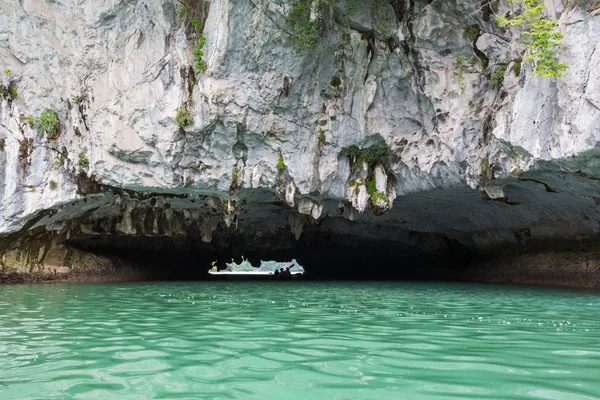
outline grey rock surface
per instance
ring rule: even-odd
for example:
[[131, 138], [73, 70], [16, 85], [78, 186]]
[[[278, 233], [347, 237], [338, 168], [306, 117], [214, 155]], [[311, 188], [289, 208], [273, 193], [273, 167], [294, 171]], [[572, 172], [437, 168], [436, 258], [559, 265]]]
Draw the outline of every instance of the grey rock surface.
[[[213, 250], [235, 247], [232, 237], [242, 237], [254, 247], [289, 248], [310, 232], [345, 234], [374, 243], [382, 239], [415, 244], [407, 233], [442, 235], [474, 251], [522, 244], [526, 240], [591, 237], [599, 232], [598, 144], [600, 130], [600, 18], [586, 6], [546, 1], [547, 12], [558, 19], [563, 38], [558, 58], [570, 66], [561, 79], [543, 79], [532, 75], [532, 67], [524, 61], [518, 77], [514, 66], [525, 50], [518, 40], [519, 30], [497, 27], [492, 13], [504, 14], [515, 9], [504, 1], [492, 1], [490, 10], [468, 0], [395, 2], [398, 11], [385, 2], [374, 19], [365, 4], [350, 16], [341, 5], [326, 11], [324, 28], [314, 49], [297, 55], [285, 30], [286, 2], [262, 0], [212, 0], [204, 27], [206, 74], [192, 73], [194, 41], [186, 30], [187, 17], [178, 13], [179, 3], [169, 0], [54, 1], [4, 0], [0, 4], [0, 68], [4, 87], [15, 85], [20, 98], [1, 100], [0, 114], [0, 235], [9, 235], [39, 227], [72, 239], [107, 234], [177, 237], [193, 225]], [[372, 166], [344, 155], [343, 150], [353, 145], [364, 148], [382, 138], [389, 150], [384, 162]], [[27, 116], [37, 117], [44, 109], [55, 109], [60, 121], [60, 137], [51, 141], [27, 123]], [[174, 116], [182, 105], [194, 116], [193, 124], [179, 129]], [[497, 88], [490, 82], [489, 73], [502, 64], [507, 66], [503, 83]], [[481, 33], [473, 43], [463, 34], [466, 25], [478, 24]], [[80, 172], [100, 184], [99, 190], [86, 190]], [[160, 206], [132, 201], [136, 196], [154, 197]], [[155, 209], [139, 226], [139, 209]], [[100, 221], [115, 221], [109, 228], [99, 228]], [[89, 161], [89, 167], [81, 167], [80, 154]], [[481, 54], [490, 62], [485, 71]], [[368, 189], [374, 176], [375, 191]]]

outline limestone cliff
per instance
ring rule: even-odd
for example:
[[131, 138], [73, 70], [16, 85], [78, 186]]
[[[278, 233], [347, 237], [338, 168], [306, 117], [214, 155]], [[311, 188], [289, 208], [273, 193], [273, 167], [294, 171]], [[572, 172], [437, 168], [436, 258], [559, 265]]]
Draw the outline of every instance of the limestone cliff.
[[[492, 16], [514, 14], [518, 6], [496, 1], [445, 0], [373, 2], [350, 12], [343, 2], [315, 12], [320, 34], [314, 48], [298, 53], [285, 23], [290, 4], [278, 0], [200, 1], [142, 0], [2, 0], [0, 7], [0, 64], [3, 92], [0, 114], [0, 223], [2, 270], [32, 271], [81, 266], [72, 254], [83, 250], [139, 260], [169, 262], [174, 253], [192, 263], [235, 257], [305, 259], [306, 264], [324, 265], [344, 255], [361, 264], [379, 259], [389, 263], [413, 257], [455, 257], [459, 263], [508, 251], [558, 251], [580, 249], [572, 243], [593, 240], [600, 228], [600, 171], [597, 145], [600, 133], [600, 3], [546, 0], [548, 17], [558, 19], [563, 38], [558, 57], [569, 66], [561, 79], [534, 77], [529, 64], [521, 61], [524, 51], [517, 28], [500, 28]], [[191, 11], [202, 13], [205, 72], [193, 69], [196, 39], [190, 25]], [[37, 119], [44, 110], [54, 110], [60, 124], [41, 134]], [[573, 271], [599, 271], [594, 257], [584, 257]], [[179, 109], [186, 109], [194, 121], [181, 128], [175, 119]], [[466, 35], [466, 27], [476, 27], [475, 34]], [[500, 70], [500, 81], [489, 78]]]

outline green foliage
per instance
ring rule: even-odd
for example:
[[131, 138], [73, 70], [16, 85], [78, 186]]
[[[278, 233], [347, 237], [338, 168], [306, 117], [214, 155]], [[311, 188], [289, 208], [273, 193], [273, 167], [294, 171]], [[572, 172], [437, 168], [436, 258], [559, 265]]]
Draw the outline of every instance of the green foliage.
[[22, 100], [24, 99], [19, 96], [17, 89], [13, 84], [9, 84], [9, 86], [3, 86], [0, 82], [0, 98], [2, 99], [17, 100]]
[[333, 76], [330, 82], [330, 85], [335, 88], [338, 88], [341, 84], [341, 79], [337, 76]]
[[316, 20], [311, 20], [311, 9], [313, 4], [311, 0], [295, 0], [285, 18], [286, 24], [292, 36], [292, 45], [295, 53], [299, 54], [314, 48], [318, 37], [318, 25]]
[[54, 180], [50, 180], [49, 185], [50, 189], [52, 190], [56, 190], [58, 188], [58, 184]]
[[78, 163], [79, 167], [85, 170], [87, 170], [89, 167], [89, 161], [85, 153], [84, 152], [80, 152], [78, 155]]
[[33, 128], [36, 122], [36, 119], [33, 117], [34, 116], [21, 114], [20, 117], [20, 121], [25, 124], [29, 125], [30, 128]]
[[5, 150], [6, 142], [6, 138], [0, 138], [0, 152], [3, 152]]
[[493, 85], [497, 86], [498, 87], [502, 86], [506, 69], [508, 67], [505, 65], [499, 65], [501, 66], [496, 67], [491, 74], [490, 79]]
[[234, 167], [232, 168], [231, 179], [231, 185], [229, 186], [233, 187], [237, 186], [239, 178], [240, 169], [236, 167]]
[[73, 98], [74, 103], [78, 105], [81, 105], [83, 101], [83, 97], [81, 96], [77, 96]]
[[46, 109], [41, 113], [40, 117], [35, 119], [35, 124], [38, 125], [38, 135], [46, 134], [49, 140], [57, 139], [60, 134], [60, 123], [58, 119], [56, 111], [50, 109]]
[[10, 74], [11, 70], [9, 69], [5, 69], [4, 68], [3, 73], [7, 75]]
[[280, 156], [278, 160], [277, 165], [276, 164], [277, 169], [281, 171], [286, 169], [286, 164], [285, 166], [284, 160], [282, 156]]
[[[204, 59], [204, 54], [203, 49], [206, 42], [206, 37], [202, 34], [203, 24], [202, 20], [195, 18], [191, 18], [190, 21], [196, 33], [190, 38], [196, 41], [196, 45], [192, 53], [194, 56], [194, 67], [195, 71], [203, 74], [206, 73], [207, 65]], [[179, 11], [186, 10], [182, 16], [188, 12], [185, 8]]]
[[384, 202], [389, 204], [390, 201], [386, 194], [383, 192], [375, 191], [377, 192], [372, 193], [370, 197], [371, 198], [371, 202], [374, 203]]
[[10, 96], [13, 100], [24, 100], [23, 98], [19, 96], [16, 86], [11, 85], [9, 88], [9, 92]]
[[367, 182], [366, 186], [366, 190], [367, 194], [372, 195], [376, 192], [376, 182], [375, 178], [372, 178], [371, 180]]
[[464, 30], [464, 36], [468, 38], [470, 42], [474, 42], [477, 38], [479, 35], [480, 29], [478, 25], [474, 24], [472, 25], [468, 25]]
[[352, 162], [364, 161], [369, 165], [373, 164], [377, 162], [382, 162], [389, 154], [389, 148], [385, 142], [377, 142], [366, 148], [361, 148], [355, 145], [348, 146], [341, 149], [339, 155], [344, 156], [350, 158]]
[[[533, 75], [538, 75], [544, 78], [553, 77], [560, 77], [567, 68], [567, 65], [558, 63], [557, 58], [556, 49], [559, 45], [559, 41], [564, 36], [557, 29], [557, 21], [548, 19], [542, 16], [544, 5], [537, 0], [517, 0], [524, 5], [524, 13], [508, 19], [500, 16], [495, 17], [500, 26], [517, 26], [524, 25], [526, 29], [521, 33], [524, 37], [523, 42], [526, 46], [527, 50], [523, 60], [532, 62], [534, 67]], [[509, 0], [509, 4], [513, 4], [516, 0]]]
[[325, 144], [326, 140], [325, 131], [321, 128], [319, 128], [319, 143], [324, 144]]
[[178, 16], [181, 17], [182, 17], [187, 14], [187, 8], [184, 7], [180, 9], [177, 13]]
[[175, 119], [179, 128], [183, 128], [194, 124], [194, 117], [189, 113], [186, 107], [180, 107], [177, 111]]
[[513, 70], [515, 74], [516, 77], [520, 76], [521, 71], [522, 61], [520, 60], [516, 60], [514, 65]]
[[200, 34], [195, 37], [198, 41], [195, 48], [192, 52], [195, 57], [194, 62], [194, 66], [196, 71], [202, 73], [202, 74], [206, 73], [207, 65], [203, 57], [204, 55], [203, 50], [206, 40], [205, 35]]
[[455, 57], [455, 63], [457, 70], [456, 69], [457, 82], [459, 89], [460, 95], [463, 96], [465, 89], [465, 79], [464, 74], [465, 68], [470, 67], [472, 68], [483, 67], [481, 62], [474, 54], [470, 53], [457, 53]]

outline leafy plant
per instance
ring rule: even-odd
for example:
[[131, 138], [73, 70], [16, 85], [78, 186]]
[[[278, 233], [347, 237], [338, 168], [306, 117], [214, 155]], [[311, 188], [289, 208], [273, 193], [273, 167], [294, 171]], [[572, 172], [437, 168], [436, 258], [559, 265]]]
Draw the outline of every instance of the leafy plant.
[[281, 171], [286, 169], [286, 164], [285, 166], [284, 160], [282, 156], [280, 156], [277, 163], [277, 169]]
[[508, 67], [505, 65], [501, 65], [497, 67], [496, 67], [491, 74], [490, 79], [493, 85], [498, 86], [498, 87], [502, 86], [506, 69]]
[[341, 79], [337, 76], [333, 76], [330, 82], [330, 85], [335, 88], [338, 88], [341, 84]]
[[371, 201], [371, 202], [375, 204], [376, 203], [384, 202], [389, 204], [390, 201], [386, 194], [383, 192], [382, 192], [377, 191], [370, 195]]
[[54, 180], [50, 180], [49, 185], [50, 189], [52, 190], [56, 190], [58, 188], [58, 184]]
[[520, 60], [516, 60], [514, 65], [513, 70], [515, 74], [516, 77], [520, 76], [521, 71], [522, 61]]
[[73, 98], [74, 103], [78, 105], [81, 105], [83, 101], [83, 97], [81, 96], [77, 96]]
[[479, 35], [480, 29], [478, 25], [474, 24], [472, 25], [468, 25], [464, 30], [464, 36], [468, 38], [470, 42], [474, 42], [477, 38]]
[[195, 56], [194, 63], [195, 70], [203, 74], [206, 74], [207, 65], [204, 59], [203, 60], [204, 55], [203, 50], [206, 40], [205, 35], [200, 34], [195, 37], [198, 41], [195, 48], [192, 52]]
[[5, 69], [4, 68], [3, 73], [7, 75], [10, 74], [11, 70], [9, 69]]
[[326, 140], [325, 131], [321, 128], [319, 128], [319, 143], [324, 144], [325, 144]]
[[524, 5], [524, 12], [517, 16], [511, 18], [507, 18], [500, 16], [496, 16], [497, 23], [502, 26], [517, 26], [524, 25], [526, 29], [521, 33], [524, 37], [523, 41], [527, 49], [522, 61], [528, 61], [532, 62], [534, 69], [533, 74], [541, 76], [542, 78], [555, 77], [560, 77], [567, 68], [567, 65], [558, 63], [557, 58], [556, 49], [559, 45], [559, 41], [564, 36], [556, 30], [558, 22], [543, 17], [544, 3], [540, 3], [539, 0], [508, 0], [510, 5], [517, 1]]
[[179, 128], [183, 128], [188, 126], [193, 125], [194, 121], [193, 117], [189, 112], [186, 107], [180, 107], [177, 111], [175, 119]]
[[239, 179], [239, 175], [240, 171], [239, 168], [235, 167], [232, 168], [231, 179], [231, 186], [237, 186], [238, 181]]
[[375, 178], [373, 178], [367, 182], [366, 186], [366, 190], [367, 194], [372, 195], [376, 192], [376, 182]]
[[311, 14], [313, 2], [310, 0], [296, 0], [285, 17], [286, 24], [292, 35], [292, 45], [295, 53], [300, 54], [315, 47], [318, 36], [318, 29], [317, 21], [311, 18]]
[[60, 135], [60, 123], [58, 119], [56, 111], [50, 109], [46, 109], [41, 113], [40, 117], [35, 119], [35, 124], [38, 125], [38, 135], [46, 134], [49, 140], [57, 139]]
[[87, 170], [89, 167], [89, 161], [85, 153], [86, 152], [80, 152], [78, 155], [78, 163], [79, 167], [85, 170]]
[[351, 159], [353, 163], [361, 160], [365, 161], [369, 165], [373, 164], [377, 162], [382, 162], [389, 154], [389, 148], [385, 142], [377, 142], [366, 148], [361, 148], [355, 145], [350, 146], [342, 148], [339, 154], [342, 156], [345, 156]]
[[180, 9], [177, 13], [178, 16], [181, 17], [182, 17], [187, 14], [187, 8], [184, 7]]
[[204, 59], [204, 54], [203, 49], [206, 42], [206, 37], [202, 33], [202, 26], [203, 24], [201, 20], [197, 18], [191, 18], [190, 21], [196, 32], [192, 39], [197, 41], [194, 50], [191, 52], [194, 56], [194, 69], [202, 74], [206, 73], [207, 65]]

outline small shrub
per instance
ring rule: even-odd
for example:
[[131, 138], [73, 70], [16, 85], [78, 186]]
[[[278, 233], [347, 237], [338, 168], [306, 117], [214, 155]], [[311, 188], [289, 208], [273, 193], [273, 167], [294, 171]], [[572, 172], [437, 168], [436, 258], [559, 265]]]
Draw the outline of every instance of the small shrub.
[[373, 204], [375, 203], [384, 202], [389, 204], [390, 201], [386, 194], [383, 192], [375, 191], [377, 192], [372, 193], [370, 197]]
[[78, 105], [81, 105], [83, 101], [83, 97], [81, 96], [77, 96], [73, 98], [74, 103]]
[[179, 17], [182, 17], [187, 14], [187, 8], [183, 7], [185, 8], [181, 8], [178, 12], [179, 13], [177, 13]]
[[277, 163], [277, 169], [281, 171], [286, 169], [286, 164], [285, 166], [284, 160], [282, 156], [280, 156]]
[[372, 178], [371, 180], [367, 182], [366, 188], [366, 192], [371, 196], [376, 192], [376, 182], [375, 178]]
[[324, 144], [325, 144], [326, 140], [325, 131], [321, 128], [319, 128], [319, 143]]
[[515, 76], [519, 77], [521, 72], [522, 61], [520, 60], [516, 60], [514, 65], [514, 69], [513, 70], [515, 74]]
[[46, 134], [48, 139], [51, 140], [57, 139], [60, 135], [60, 123], [58, 119], [57, 114], [54, 110], [46, 109], [41, 114], [39, 118], [35, 119], [35, 124], [38, 125], [38, 135]]
[[490, 77], [492, 84], [498, 87], [502, 86], [506, 69], [506, 65], [500, 65], [494, 69]]
[[49, 185], [50, 189], [52, 190], [56, 190], [58, 188], [58, 184], [54, 180], [50, 180]]
[[195, 57], [194, 62], [194, 66], [196, 71], [204, 74], [206, 73], [207, 65], [204, 59], [203, 60], [204, 55], [203, 50], [206, 40], [205, 35], [199, 34], [195, 37], [198, 41], [195, 48], [192, 52]]
[[369, 165], [373, 164], [377, 162], [382, 162], [389, 154], [389, 148], [385, 142], [378, 142], [366, 148], [361, 148], [355, 145], [350, 146], [342, 148], [339, 155], [348, 157], [352, 160], [357, 162], [361, 160], [365, 161]]
[[193, 125], [194, 121], [193, 117], [189, 112], [186, 107], [180, 107], [177, 111], [175, 119], [179, 128], [183, 128], [188, 126]]
[[470, 42], [474, 42], [477, 38], [479, 35], [480, 30], [478, 25], [474, 24], [472, 25], [468, 25], [464, 30], [464, 36], [468, 38]]
[[285, 18], [286, 25], [291, 35], [291, 40], [294, 51], [296, 54], [300, 54], [314, 48], [316, 45], [318, 37], [318, 21], [311, 18], [313, 3], [311, 0], [296, 0], [288, 12]]
[[9, 69], [5, 69], [4, 68], [3, 73], [7, 75], [10, 74], [11, 70]]
[[330, 82], [330, 85], [335, 88], [338, 88], [341, 84], [341, 79], [337, 76], [333, 76]]
[[231, 179], [231, 186], [237, 186], [237, 185], [239, 178], [239, 172], [240, 172], [239, 168], [235, 167], [232, 168]]
[[23, 98], [19, 96], [18, 92], [16, 87], [11, 85], [9, 88], [9, 92], [10, 96], [13, 100], [23, 100]]
[[28, 126], [31, 128], [33, 128], [36, 122], [36, 119], [33, 117], [34, 116], [21, 114], [20, 117], [20, 121], [24, 124], [30, 125]]
[[[496, 20], [500, 26], [517, 26], [524, 25], [525, 29], [522, 31], [523, 41], [527, 49], [523, 60], [532, 62], [534, 67], [533, 74], [541, 76], [542, 78], [555, 77], [561, 77], [563, 72], [567, 69], [567, 65], [558, 63], [557, 58], [556, 49], [559, 45], [559, 41], [563, 36], [557, 29], [558, 22], [543, 17], [544, 3], [537, 0], [521, 0], [525, 7], [523, 14], [508, 18], [497, 15]], [[508, 0], [508, 4], [513, 4], [516, 0]]]
[[79, 167], [85, 170], [87, 170], [89, 167], [89, 161], [85, 153], [84, 152], [80, 152], [78, 155], [78, 163]]

